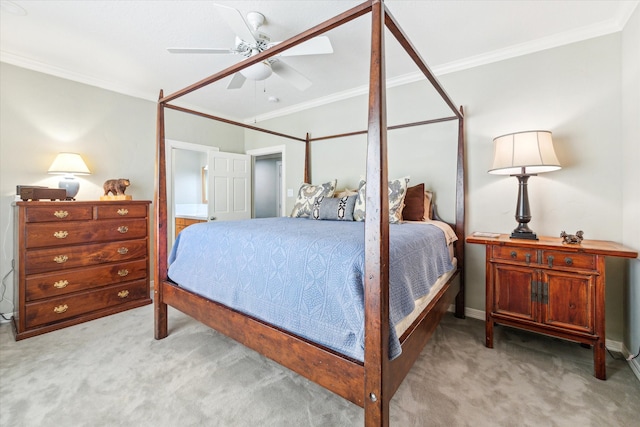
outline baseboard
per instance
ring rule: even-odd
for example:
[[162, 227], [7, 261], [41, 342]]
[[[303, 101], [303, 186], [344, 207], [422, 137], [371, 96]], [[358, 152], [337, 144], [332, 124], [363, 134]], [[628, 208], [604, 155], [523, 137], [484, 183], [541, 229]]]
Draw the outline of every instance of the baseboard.
[[629, 360], [629, 364], [633, 372], [639, 381], [640, 381], [640, 362], [637, 358], [630, 361]]
[[[632, 371], [639, 381], [640, 381], [640, 357], [636, 358], [628, 361], [630, 367]], [[622, 351], [621, 352], [625, 358], [628, 358], [634, 354], [623, 345], [622, 347]]]

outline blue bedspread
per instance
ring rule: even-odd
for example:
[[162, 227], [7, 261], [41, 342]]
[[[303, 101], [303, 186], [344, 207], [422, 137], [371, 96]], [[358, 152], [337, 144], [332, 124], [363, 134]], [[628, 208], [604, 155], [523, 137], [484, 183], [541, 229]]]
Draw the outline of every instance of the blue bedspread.
[[[179, 234], [169, 257], [169, 278], [182, 287], [335, 350], [345, 355], [362, 361], [364, 357], [364, 222], [319, 221], [302, 218], [269, 218], [240, 221], [202, 223], [189, 226]], [[404, 223], [390, 225], [390, 357], [399, 356], [401, 349], [394, 326], [414, 309], [414, 300], [426, 294], [440, 275], [452, 269], [443, 231], [434, 226], [426, 224]]]

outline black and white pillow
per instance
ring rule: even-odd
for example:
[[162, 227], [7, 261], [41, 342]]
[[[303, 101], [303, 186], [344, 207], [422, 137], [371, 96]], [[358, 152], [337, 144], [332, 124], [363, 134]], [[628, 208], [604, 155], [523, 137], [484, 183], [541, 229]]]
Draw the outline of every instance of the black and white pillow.
[[353, 213], [357, 195], [338, 198], [327, 197], [321, 196], [316, 199], [312, 213], [310, 218], [318, 220], [328, 220], [349, 221], [353, 221]]

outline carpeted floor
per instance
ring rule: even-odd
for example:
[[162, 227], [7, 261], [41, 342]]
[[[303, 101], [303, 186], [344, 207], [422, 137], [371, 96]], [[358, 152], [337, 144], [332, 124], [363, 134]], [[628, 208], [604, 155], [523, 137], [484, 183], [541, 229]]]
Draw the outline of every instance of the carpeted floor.
[[[15, 343], [8, 323], [0, 326], [0, 426], [313, 426], [363, 426], [363, 410], [358, 407], [211, 330], [170, 308], [170, 336], [162, 341], [154, 341], [152, 305], [140, 308]], [[600, 381], [592, 376], [592, 352], [576, 344], [502, 327], [497, 328], [494, 349], [484, 348], [484, 323], [471, 319], [461, 320], [447, 315], [391, 402], [391, 426], [636, 426], [640, 417], [640, 383], [624, 360], [616, 360], [607, 354], [608, 381]]]

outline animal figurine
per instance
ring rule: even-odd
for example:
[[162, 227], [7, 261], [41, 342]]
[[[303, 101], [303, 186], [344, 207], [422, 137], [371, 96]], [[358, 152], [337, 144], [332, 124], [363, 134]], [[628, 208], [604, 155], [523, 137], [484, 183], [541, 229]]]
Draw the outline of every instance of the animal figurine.
[[104, 195], [107, 196], [110, 192], [114, 195], [124, 195], [126, 189], [130, 184], [129, 179], [111, 179], [106, 181], [103, 185]]
[[578, 230], [575, 235], [572, 235], [568, 234], [564, 231], [562, 231], [560, 235], [563, 239], [563, 243], [566, 244], [580, 244], [583, 239], [584, 232], [582, 230]]

